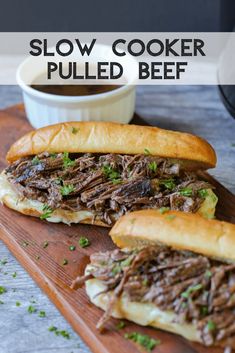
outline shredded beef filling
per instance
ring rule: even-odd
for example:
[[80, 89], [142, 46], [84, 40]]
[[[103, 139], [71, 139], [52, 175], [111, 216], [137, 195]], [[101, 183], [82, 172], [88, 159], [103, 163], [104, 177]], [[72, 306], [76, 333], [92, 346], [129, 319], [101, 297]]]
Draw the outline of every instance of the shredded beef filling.
[[221, 344], [235, 347], [235, 265], [221, 263], [193, 253], [184, 251], [175, 251], [166, 247], [147, 247], [139, 250], [129, 251], [114, 250], [103, 253], [95, 253], [90, 257], [89, 273], [75, 280], [72, 287], [77, 288], [87, 280], [93, 278], [103, 281], [107, 288], [106, 292], [111, 292], [108, 309], [97, 325], [100, 330], [111, 315], [113, 306], [120, 295], [126, 295], [130, 301], [146, 303], [152, 303], [164, 311], [169, 310], [174, 311], [179, 323], [191, 323], [195, 324], [202, 340], [205, 345]]
[[169, 207], [170, 209], [188, 212], [197, 212], [205, 197], [200, 194], [201, 189], [212, 188], [209, 184], [199, 179], [194, 173], [183, 171], [180, 164], [169, 159], [160, 158], [148, 155], [91, 154], [70, 154], [66, 153], [50, 154], [46, 152], [39, 155], [20, 159], [9, 166], [6, 170], [8, 179], [23, 197], [40, 201], [52, 210], [59, 208], [75, 211], [82, 210], [91, 210], [105, 223], [112, 225], [114, 221], [127, 212], [139, 209]]

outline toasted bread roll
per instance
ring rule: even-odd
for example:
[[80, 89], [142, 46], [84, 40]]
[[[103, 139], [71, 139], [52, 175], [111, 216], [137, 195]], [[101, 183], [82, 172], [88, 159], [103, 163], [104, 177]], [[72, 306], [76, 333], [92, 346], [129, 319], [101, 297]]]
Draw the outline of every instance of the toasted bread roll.
[[231, 262], [235, 262], [235, 225], [230, 223], [211, 219], [206, 219], [197, 214], [179, 212], [177, 211], [169, 211], [165, 212], [161, 210], [143, 210], [130, 213], [120, 218], [113, 227], [110, 232], [112, 239], [117, 246], [121, 248], [134, 248], [141, 245], [166, 245], [178, 249], [188, 250], [194, 252], [210, 257], [224, 261]]
[[8, 152], [7, 157], [8, 162], [12, 162], [22, 157], [39, 154], [46, 151], [52, 153], [66, 152], [73, 153], [83, 153], [87, 152], [96, 153], [111, 153], [128, 154], [132, 155], [137, 154], [144, 154], [147, 150], [154, 156], [184, 160], [186, 164], [192, 169], [205, 169], [215, 167], [216, 163], [216, 154], [212, 147], [204, 140], [197, 136], [185, 133], [165, 130], [155, 127], [145, 126], [127, 125], [115, 123], [99, 122], [70, 122], [53, 125], [32, 131], [21, 138], [13, 144]]

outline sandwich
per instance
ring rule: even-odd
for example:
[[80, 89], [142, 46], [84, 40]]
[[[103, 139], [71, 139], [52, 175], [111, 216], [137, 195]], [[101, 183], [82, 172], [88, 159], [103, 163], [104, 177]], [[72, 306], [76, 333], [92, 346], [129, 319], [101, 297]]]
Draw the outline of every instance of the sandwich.
[[107, 320], [111, 317], [127, 319], [143, 326], [150, 326], [178, 334], [189, 340], [199, 342], [206, 346], [214, 345], [235, 348], [235, 225], [217, 220], [208, 220], [199, 215], [177, 211], [142, 210], [130, 213], [120, 218], [110, 232], [113, 241], [120, 249], [92, 254], [83, 276], [76, 279], [71, 287], [76, 289], [85, 283], [87, 293], [92, 303], [105, 311], [97, 325], [99, 329], [103, 328]]
[[166, 207], [175, 210], [202, 214], [207, 217], [213, 217], [217, 200], [211, 185], [197, 176], [198, 171], [214, 167], [216, 163], [216, 156], [212, 147], [204, 140], [196, 136], [184, 133], [165, 130], [154, 127], [130, 125], [105, 122], [70, 122], [50, 126], [29, 132], [13, 144], [7, 154], [8, 167], [2, 173], [0, 179], [0, 198], [5, 205], [21, 213], [54, 222], [94, 224], [104, 226], [112, 226], [119, 217], [131, 211], [150, 208], [155, 209]]

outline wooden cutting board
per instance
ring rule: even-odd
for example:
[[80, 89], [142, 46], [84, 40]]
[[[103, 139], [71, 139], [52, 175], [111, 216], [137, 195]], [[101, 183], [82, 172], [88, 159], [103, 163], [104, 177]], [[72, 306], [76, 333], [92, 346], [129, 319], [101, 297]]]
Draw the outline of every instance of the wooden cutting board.
[[[95, 353], [118, 353], [122, 352], [129, 353], [139, 352], [140, 348], [123, 337], [124, 333], [136, 331], [161, 340], [161, 344], [155, 348], [153, 352], [164, 353], [218, 353], [223, 351], [218, 348], [205, 348], [198, 344], [191, 343], [178, 336], [158, 330], [138, 326], [128, 322], [126, 328], [120, 331], [116, 329], [117, 320], [112, 319], [108, 325], [108, 330], [102, 334], [97, 331], [95, 326], [103, 312], [90, 303], [83, 289], [76, 291], [70, 289], [71, 281], [83, 273], [84, 268], [89, 261], [90, 254], [96, 251], [102, 251], [115, 248], [108, 234], [108, 230], [101, 227], [82, 225], [67, 226], [62, 224], [53, 224], [31, 217], [24, 216], [3, 206], [0, 206], [0, 237], [19, 261], [62, 313], [75, 330]], [[25, 117], [25, 113], [22, 104], [0, 112], [0, 139], [1, 143], [0, 158], [0, 169], [5, 168], [5, 155], [11, 144], [19, 137], [31, 129]], [[235, 196], [207, 174], [202, 175], [216, 186], [219, 199], [217, 217], [235, 223]], [[86, 236], [91, 242], [90, 247], [83, 249], [79, 248], [78, 242], [79, 236]], [[76, 251], [69, 251], [70, 245], [76, 245]], [[142, 123], [139, 118], [135, 116], [135, 123]], [[63, 266], [63, 259], [68, 259], [68, 264]], [[43, 242], [48, 241], [48, 246], [44, 249]]]

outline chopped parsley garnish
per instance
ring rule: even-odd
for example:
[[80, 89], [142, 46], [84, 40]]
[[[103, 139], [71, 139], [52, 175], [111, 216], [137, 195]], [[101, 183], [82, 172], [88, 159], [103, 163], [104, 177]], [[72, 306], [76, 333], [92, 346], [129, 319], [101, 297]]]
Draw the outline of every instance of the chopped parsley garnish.
[[180, 195], [187, 197], [188, 197], [192, 196], [193, 190], [190, 188], [184, 187], [186, 188], [183, 188], [179, 191]]
[[65, 337], [63, 338], [70, 339], [70, 334], [65, 330], [58, 330], [58, 328], [54, 326], [51, 326], [47, 329], [51, 332], [53, 332], [56, 334], [54, 335]]
[[84, 248], [90, 245], [90, 243], [89, 239], [83, 236], [83, 237], [80, 238], [78, 242], [80, 247]]
[[202, 198], [206, 198], [208, 195], [208, 190], [206, 189], [202, 189], [198, 191], [199, 196]]
[[69, 247], [70, 252], [71, 251], [75, 251], [76, 250], [76, 246], [72, 245], [70, 246]]
[[7, 291], [5, 287], [1, 286], [0, 287], [0, 295], [6, 293]]
[[119, 321], [117, 325], [116, 324], [116, 328], [119, 330], [122, 329], [126, 327], [126, 323], [123, 321]]
[[120, 266], [123, 268], [129, 266], [132, 262], [133, 259], [130, 255], [129, 257], [122, 261], [121, 260]]
[[32, 159], [32, 165], [38, 165], [40, 163], [40, 159], [36, 156]]
[[17, 274], [15, 271], [12, 275], [13, 278], [16, 278]]
[[187, 299], [188, 297], [189, 299], [190, 294], [201, 289], [202, 289], [203, 285], [202, 287], [202, 284], [197, 284], [199, 285], [192, 286], [188, 288], [185, 292], [181, 293], [181, 295], [182, 297]]
[[133, 341], [143, 347], [149, 352], [151, 352], [155, 347], [155, 346], [160, 344], [161, 342], [161, 341], [157, 339], [157, 340], [152, 338], [147, 335], [142, 334], [135, 332], [131, 332], [133, 333], [126, 333], [124, 336], [125, 338]]
[[57, 154], [55, 153], [50, 153], [50, 157], [53, 159], [55, 159], [57, 156]]
[[114, 169], [109, 165], [105, 165], [102, 167], [102, 171], [107, 179], [111, 180], [114, 184], [120, 183], [121, 182], [120, 173]]
[[4, 265], [8, 263], [8, 261], [5, 257], [5, 259], [0, 260], [0, 265]]
[[79, 131], [79, 129], [74, 127], [72, 127], [72, 133], [75, 134]]
[[18, 301], [16, 301], [16, 305], [17, 307], [21, 306], [21, 303]]
[[4, 304], [4, 302], [0, 300], [0, 304]]
[[57, 331], [57, 327], [53, 326], [50, 326], [48, 329], [48, 331], [52, 332]]
[[171, 209], [168, 207], [161, 207], [159, 210], [160, 213], [163, 214], [169, 211]]
[[47, 248], [48, 244], [49, 245], [48, 241], [44, 241], [43, 244], [43, 248]]
[[146, 278], [142, 281], [142, 285], [146, 287], [148, 284], [148, 279]]
[[29, 313], [32, 314], [30, 313], [34, 313], [38, 310], [34, 307], [35, 306], [29, 305], [27, 310], [28, 310]]
[[61, 177], [59, 177], [54, 180], [55, 184], [59, 185], [63, 184], [63, 178]]
[[42, 318], [45, 317], [46, 317], [46, 315], [45, 311], [41, 311], [43, 310], [40, 311], [38, 316]]
[[40, 219], [43, 220], [51, 217], [52, 213], [53, 213], [53, 209], [49, 206], [46, 204], [44, 204], [42, 208], [43, 214], [41, 214]]
[[154, 174], [157, 170], [157, 165], [156, 161], [153, 161], [149, 163], [148, 166], [149, 170], [151, 170]]
[[134, 218], [130, 220], [130, 223], [133, 224], [135, 223], [136, 219], [137, 218]]
[[202, 316], [204, 316], [208, 315], [208, 311], [209, 313], [208, 308], [207, 306], [203, 306], [200, 308], [200, 312]]
[[68, 260], [67, 259], [63, 259], [62, 265], [67, 265], [68, 264]]
[[169, 214], [171, 215], [167, 215], [166, 218], [166, 219], [171, 220], [175, 219], [177, 217], [175, 215]]
[[212, 277], [212, 272], [209, 270], [208, 269], [205, 273], [205, 277], [209, 278]]
[[175, 182], [173, 178], [169, 178], [171, 179], [160, 180], [160, 185], [163, 185], [165, 188], [169, 190], [173, 190], [176, 186]]
[[216, 328], [216, 324], [211, 320], [210, 319], [207, 323], [207, 327], [209, 331], [214, 331]]
[[151, 154], [149, 150], [150, 149], [145, 148], [144, 151], [145, 156], [146, 155], [150, 155]]
[[72, 185], [65, 185], [61, 187], [60, 190], [61, 195], [66, 196], [68, 195], [75, 190], [75, 187]]
[[207, 214], [205, 215], [207, 219], [215, 219], [216, 218], [215, 215], [211, 214]]
[[69, 154], [68, 152], [64, 152], [63, 155], [63, 167], [66, 168], [73, 166], [74, 166], [75, 162], [76, 161], [74, 161], [69, 158]]
[[122, 269], [120, 265], [119, 264], [115, 264], [117, 265], [114, 265], [111, 271], [114, 276], [122, 271]]

